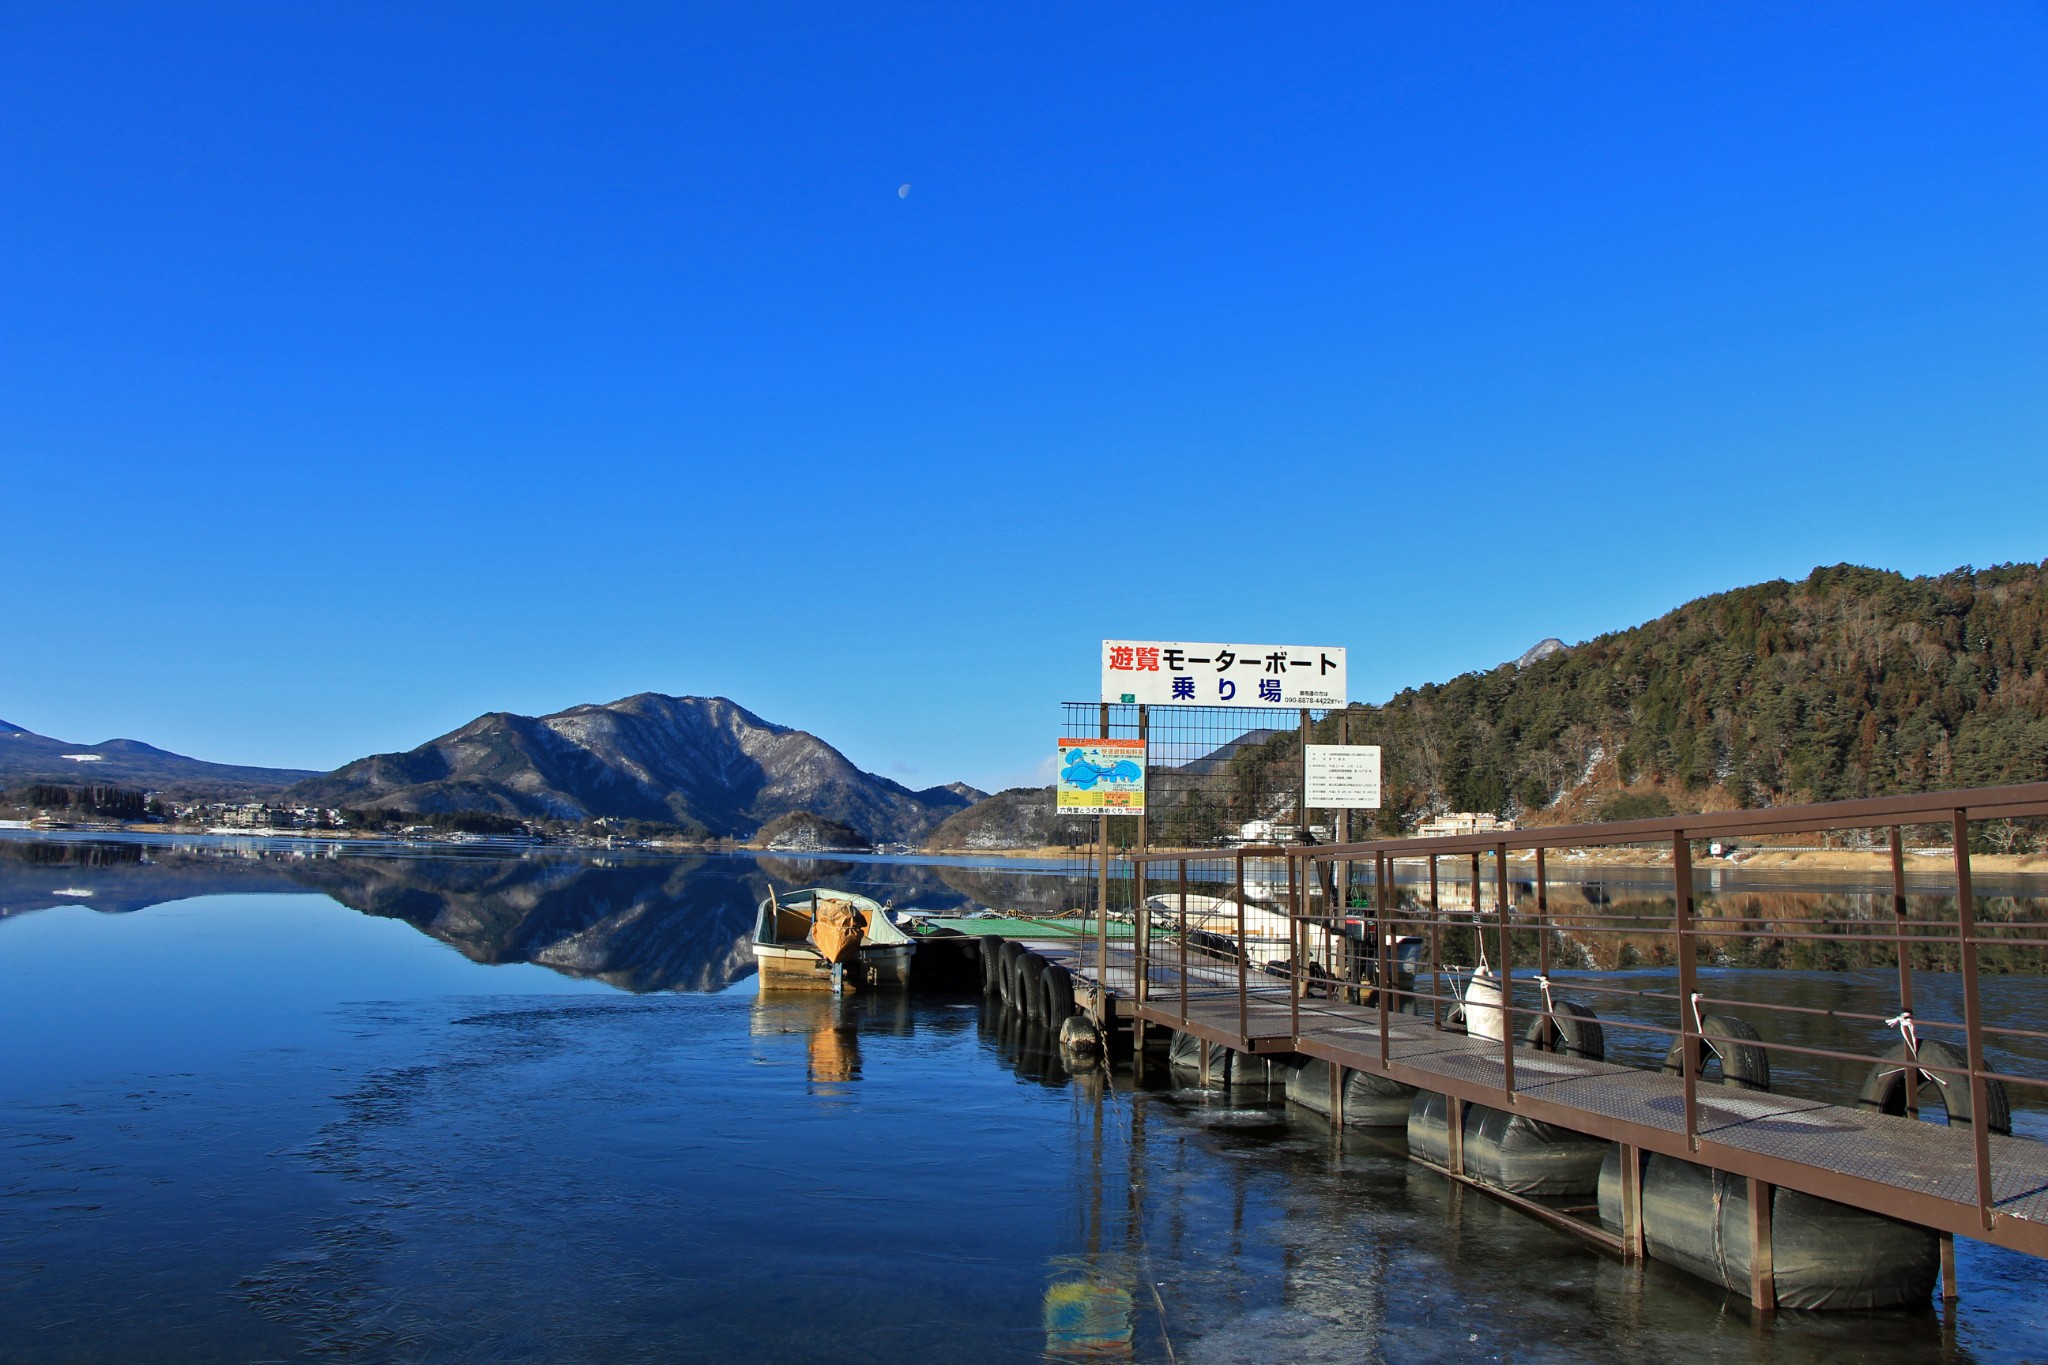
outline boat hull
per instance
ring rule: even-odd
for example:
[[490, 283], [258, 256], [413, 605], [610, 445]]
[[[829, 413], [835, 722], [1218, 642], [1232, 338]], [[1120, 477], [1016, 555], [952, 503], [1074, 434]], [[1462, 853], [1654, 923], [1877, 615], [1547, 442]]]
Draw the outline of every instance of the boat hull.
[[[828, 990], [833, 986], [832, 964], [808, 945], [754, 945], [762, 988]], [[915, 944], [865, 945], [854, 960], [844, 965], [843, 988], [849, 991], [899, 989], [908, 987]]]

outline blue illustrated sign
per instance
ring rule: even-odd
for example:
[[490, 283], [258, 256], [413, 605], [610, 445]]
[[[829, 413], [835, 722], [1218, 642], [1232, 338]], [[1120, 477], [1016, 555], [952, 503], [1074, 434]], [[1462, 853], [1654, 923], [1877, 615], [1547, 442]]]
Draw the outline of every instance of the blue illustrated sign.
[[1059, 740], [1056, 812], [1068, 814], [1143, 814], [1145, 809], [1145, 743], [1138, 739], [1063, 738]]

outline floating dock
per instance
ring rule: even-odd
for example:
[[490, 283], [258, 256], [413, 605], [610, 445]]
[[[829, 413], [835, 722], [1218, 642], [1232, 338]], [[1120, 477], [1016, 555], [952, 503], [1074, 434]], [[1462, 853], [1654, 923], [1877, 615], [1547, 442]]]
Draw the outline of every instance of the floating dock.
[[[1980, 945], [2048, 947], [2040, 925], [1978, 925], [1970, 869], [1970, 825], [1981, 820], [2048, 816], [2048, 783], [1924, 796], [1454, 838], [1125, 857], [1133, 922], [983, 921], [989, 933], [1008, 936], [1067, 980], [1075, 1009], [1143, 1054], [1155, 1031], [1197, 1043], [1205, 1083], [1213, 1050], [1328, 1078], [1327, 1115], [1342, 1124], [1348, 1081], [1359, 1075], [1443, 1099], [1450, 1106], [1442, 1161], [1429, 1163], [1451, 1178], [1485, 1186], [1465, 1169], [1466, 1107], [1478, 1106], [1618, 1147], [1619, 1217], [1595, 1223], [1498, 1187], [1487, 1191], [1630, 1259], [1659, 1253], [1657, 1228], [1645, 1226], [1643, 1172], [1654, 1156], [1712, 1173], [1712, 1219], [1737, 1206], [1747, 1228], [1739, 1261], [1754, 1308], [1780, 1307], [1772, 1222], [1781, 1189], [1938, 1236], [1943, 1299], [1955, 1297], [1954, 1235], [2048, 1258], [2048, 1144], [1997, 1130], [2007, 1087], [2038, 1095], [2048, 1078], [1996, 1072], [1985, 1063], [1986, 1038], [2039, 1040], [2044, 1036], [1985, 1022], [1977, 994]], [[1889, 943], [1898, 947], [1900, 1013], [1888, 1018], [1819, 1010], [1865, 1032], [1897, 1027], [1907, 1050], [1879, 1056], [1795, 1046], [1744, 1032], [1732, 1048], [1720, 1008], [1765, 1012], [1794, 1006], [1706, 998], [1694, 975], [1701, 940], [1800, 934], [1695, 917], [1692, 843], [1735, 835], [1875, 827], [1890, 835], [1895, 916], [1815, 937]], [[1672, 1063], [1657, 1071], [1558, 1050], [1553, 1029], [1568, 1007], [1553, 998], [1543, 857], [1548, 850], [1645, 843], [1670, 850], [1673, 879], [1668, 922], [1653, 927], [1673, 942], [1674, 1016], [1666, 1026], [1603, 1018], [1605, 1029], [1645, 1029], [1670, 1040]], [[1277, 964], [1263, 963], [1148, 907], [1148, 886], [1189, 900], [1191, 885], [1243, 896], [1248, 862], [1286, 862], [1291, 956]], [[1741, 1047], [1918, 1070], [1901, 1114], [1712, 1082], [1708, 1068], [1720, 1061], [1725, 1081]], [[1492, 950], [1502, 1004], [1491, 1008], [1494, 1038], [1469, 1035], [1451, 1020], [1460, 997], [1442, 994], [1439, 944], [1447, 931], [1462, 931]], [[1938, 919], [1908, 911], [1902, 826], [1944, 826], [1955, 872], [1950, 915]], [[1914, 1021], [1912, 951], [1947, 954], [1962, 975], [1963, 1019]], [[1438, 860], [1471, 858], [1474, 889], [1488, 860], [1496, 890], [1491, 907], [1446, 912], [1436, 897]], [[1928, 1082], [1954, 1098], [1951, 1126], [1921, 1121], [1912, 1110]], [[1403, 905], [1395, 869], [1426, 860], [1430, 895], [1419, 905]], [[1509, 859], [1535, 853], [1535, 904], [1509, 894]], [[1640, 915], [1605, 928], [1574, 912], [1573, 934], [1645, 933]], [[1394, 961], [1396, 936], [1428, 943], [1427, 972]], [[1602, 987], [1577, 975], [1563, 990], [1597, 1000]], [[1922, 1042], [1931, 1029], [1961, 1035], [1961, 1048]], [[1364, 904], [1334, 894], [1343, 885], [1368, 888]]]

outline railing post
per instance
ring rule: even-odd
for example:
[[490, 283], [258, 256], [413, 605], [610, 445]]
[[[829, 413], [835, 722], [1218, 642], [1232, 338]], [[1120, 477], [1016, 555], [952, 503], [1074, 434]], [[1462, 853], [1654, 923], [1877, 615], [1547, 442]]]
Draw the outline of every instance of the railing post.
[[1550, 967], [1545, 850], [1540, 846], [1535, 849], [1536, 914], [1538, 938], [1538, 966], [1539, 984], [1547, 984], [1542, 993], [1544, 1014], [1542, 1022], [1542, 1036], [1546, 1046], [1553, 1046], [1556, 1033], [1555, 1019], [1551, 1007], [1552, 993], [1547, 989]]
[[1238, 1015], [1238, 1038], [1249, 1046], [1247, 982], [1249, 955], [1246, 937], [1244, 899], [1241, 894], [1235, 900]]
[[1968, 845], [1967, 811], [1958, 809], [1953, 814], [1952, 837], [1957, 886], [1957, 900], [1967, 1057], [1969, 1072], [1976, 1186], [1981, 1224], [1988, 1231], [1994, 1220], [1986, 1087], [1971, 861]]
[[1301, 1035], [1300, 1003], [1309, 983], [1313, 978], [1306, 964], [1311, 952], [1307, 947], [1306, 909], [1300, 894], [1300, 880], [1296, 877], [1294, 857], [1290, 854], [1286, 856], [1288, 875], [1287, 903], [1290, 925], [1290, 935], [1301, 938], [1290, 996], [1290, 1037], [1298, 1041]]
[[[1187, 900], [1187, 861], [1183, 858], [1178, 862], [1179, 912], [1179, 930], [1178, 941], [1180, 1000], [1180, 1018], [1184, 1032], [1189, 1019]], [[1241, 872], [1242, 860], [1240, 854], [1239, 865], [1239, 883], [1241, 889], [1242, 877]]]
[[1674, 915], [1679, 983], [1680, 1038], [1682, 1053], [1684, 1131], [1691, 1150], [1699, 1150], [1698, 1110], [1699, 1034], [1695, 1017], [1696, 971], [1691, 923], [1693, 904], [1693, 883], [1690, 844], [1683, 831], [1674, 831], [1672, 850], [1675, 904]]
[[[1099, 817], [1100, 865], [1098, 879], [1098, 899], [1096, 919], [1097, 961], [1096, 1023], [1107, 1038], [1111, 1025], [1108, 968], [1108, 937], [1110, 870], [1110, 840], [1111, 818], [1106, 812]], [[1100, 735], [1107, 740], [1111, 733], [1110, 706], [1106, 701], [1100, 705]]]
[[1498, 980], [1503, 1038], [1503, 1088], [1510, 1106], [1515, 1102], [1514, 1056], [1515, 1026], [1512, 1010], [1512, 970], [1509, 884], [1508, 879], [1508, 845], [1504, 841], [1495, 848], [1496, 874], [1496, 904], [1500, 961]]
[[1391, 916], [1391, 857], [1380, 853], [1375, 860], [1375, 900], [1374, 933], [1377, 944], [1376, 965], [1376, 992], [1378, 1007], [1379, 1056], [1383, 1071], [1390, 1061], [1389, 1024], [1389, 974], [1388, 929]]
[[[1899, 1008], [1902, 1015], [1910, 1015], [1912, 1010], [1912, 972], [1906, 936], [1908, 910], [1905, 888], [1902, 828], [1893, 825], [1889, 830], [1892, 896], [1899, 991]], [[1923, 1074], [1909, 1066], [1906, 1077], [1905, 1098], [1905, 1111], [1908, 1118], [1917, 1117], [1917, 1098]]]
[[[1135, 860], [1132, 864], [1134, 914], [1133, 935], [1134, 1001], [1141, 1010], [1149, 997], [1150, 912], [1146, 894], [1145, 862]], [[1143, 1022], [1135, 1023], [1137, 1038], [1142, 1048]]]
[[1433, 1027], [1441, 1029], [1443, 1021], [1443, 1003], [1441, 997], [1440, 954], [1441, 937], [1438, 856], [1432, 853], [1428, 858], [1429, 912], [1430, 923], [1429, 944]]

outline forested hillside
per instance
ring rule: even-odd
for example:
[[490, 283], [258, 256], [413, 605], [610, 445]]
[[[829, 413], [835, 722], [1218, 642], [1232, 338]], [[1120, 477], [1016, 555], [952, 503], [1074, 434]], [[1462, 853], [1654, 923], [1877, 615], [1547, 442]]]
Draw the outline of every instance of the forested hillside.
[[1668, 802], [1677, 809], [1726, 808], [2048, 779], [2048, 564], [2008, 566], [1918, 578], [1852, 566], [1817, 569], [1802, 582], [1775, 581], [1702, 598], [1645, 625], [1593, 639], [1519, 668], [1514, 664], [1404, 691], [1381, 706], [1352, 707], [1351, 740], [1383, 744], [1392, 806], [1403, 814], [1425, 809], [1496, 811], [1539, 820], [1650, 812]]

